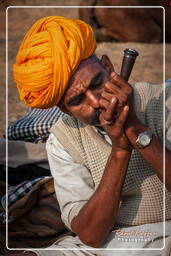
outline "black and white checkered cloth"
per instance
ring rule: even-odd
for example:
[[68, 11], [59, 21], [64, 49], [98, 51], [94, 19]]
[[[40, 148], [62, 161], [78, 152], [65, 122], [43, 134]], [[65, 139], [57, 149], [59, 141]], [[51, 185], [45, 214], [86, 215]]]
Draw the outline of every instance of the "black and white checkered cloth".
[[54, 123], [65, 114], [56, 106], [55, 107], [47, 109], [33, 109], [31, 108], [26, 116], [18, 120], [14, 123], [8, 126], [8, 139], [13, 140], [22, 140], [34, 142], [38, 139], [45, 140], [48, 138], [49, 134], [49, 130]]

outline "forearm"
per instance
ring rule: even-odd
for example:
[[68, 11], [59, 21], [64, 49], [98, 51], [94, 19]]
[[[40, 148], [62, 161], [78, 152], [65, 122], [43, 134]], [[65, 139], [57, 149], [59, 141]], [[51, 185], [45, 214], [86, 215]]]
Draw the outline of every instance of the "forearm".
[[130, 156], [130, 152], [118, 152], [113, 149], [108, 160], [100, 183], [97, 189], [93, 195], [80, 211], [78, 215], [72, 220], [71, 226], [73, 230], [85, 244], [94, 247], [100, 247], [109, 232], [114, 225], [116, 218], [119, 204], [120, 200], [120, 196], [122, 188], [125, 178], [127, 168]]
[[[140, 121], [139, 121], [134, 124], [134, 125], [127, 127], [125, 131], [126, 135], [130, 142], [136, 150], [140, 151], [139, 152], [147, 161], [152, 167], [162, 182], [163, 180], [163, 172], [164, 174], [163, 161], [164, 156], [163, 151], [163, 144], [154, 134], [151, 143], [146, 147], [142, 149], [141, 149], [136, 146], [136, 140], [139, 134], [144, 131], [148, 129], [147, 127], [143, 125]], [[165, 163], [166, 169], [166, 184], [167, 188], [171, 191], [171, 175], [169, 171], [169, 169], [171, 165], [171, 152], [168, 150], [166, 150], [166, 165]]]

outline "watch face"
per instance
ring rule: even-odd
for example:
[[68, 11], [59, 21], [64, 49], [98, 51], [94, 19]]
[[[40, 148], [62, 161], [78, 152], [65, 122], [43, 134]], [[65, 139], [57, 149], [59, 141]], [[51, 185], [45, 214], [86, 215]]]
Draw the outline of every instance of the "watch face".
[[138, 138], [137, 138], [136, 142], [139, 148], [143, 148], [149, 145], [152, 139], [152, 133], [149, 131], [147, 130], [139, 134]]
[[142, 134], [139, 140], [139, 141], [141, 144], [141, 145], [145, 146], [149, 144], [151, 140], [151, 138], [147, 135], [146, 134]]

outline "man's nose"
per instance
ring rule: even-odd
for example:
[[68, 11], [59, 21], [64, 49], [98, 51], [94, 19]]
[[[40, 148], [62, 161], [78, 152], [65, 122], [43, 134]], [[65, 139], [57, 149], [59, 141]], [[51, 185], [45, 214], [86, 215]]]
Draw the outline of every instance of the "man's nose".
[[89, 104], [94, 108], [99, 108], [100, 107], [99, 102], [99, 96], [96, 94], [88, 90], [86, 93], [87, 98], [88, 100], [88, 104]]

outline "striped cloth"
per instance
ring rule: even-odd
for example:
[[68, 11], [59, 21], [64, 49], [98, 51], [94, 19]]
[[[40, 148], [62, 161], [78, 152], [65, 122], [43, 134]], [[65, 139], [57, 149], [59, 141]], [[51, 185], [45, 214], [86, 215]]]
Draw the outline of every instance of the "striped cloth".
[[47, 109], [36, 109], [30, 108], [28, 113], [27, 114], [27, 115], [8, 126], [8, 130], [7, 133], [8, 139], [13, 140], [23, 140], [32, 142], [36, 142], [40, 140], [46, 141], [49, 135], [49, 130], [54, 123], [56, 123], [57, 120], [65, 114], [56, 106], [55, 107]]

